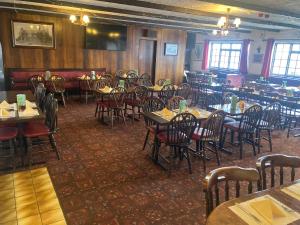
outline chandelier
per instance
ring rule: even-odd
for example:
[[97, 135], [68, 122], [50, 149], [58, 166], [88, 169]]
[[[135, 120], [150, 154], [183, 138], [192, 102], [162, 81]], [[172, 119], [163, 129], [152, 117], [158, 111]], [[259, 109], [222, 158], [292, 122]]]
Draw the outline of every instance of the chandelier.
[[90, 20], [88, 16], [81, 13], [79, 19], [79, 21], [77, 17], [78, 16], [72, 15], [71, 14], [69, 18], [71, 22], [71, 23], [76, 24], [74, 25], [87, 26], [89, 24]]
[[235, 18], [232, 24], [230, 21], [229, 15], [230, 11], [230, 7], [229, 9], [228, 7], [226, 16], [222, 16], [218, 21], [217, 25], [218, 29], [217, 30], [213, 30], [213, 35], [217, 35], [226, 36], [229, 34], [229, 30], [236, 29], [238, 29], [241, 23], [241, 19], [239, 18]]

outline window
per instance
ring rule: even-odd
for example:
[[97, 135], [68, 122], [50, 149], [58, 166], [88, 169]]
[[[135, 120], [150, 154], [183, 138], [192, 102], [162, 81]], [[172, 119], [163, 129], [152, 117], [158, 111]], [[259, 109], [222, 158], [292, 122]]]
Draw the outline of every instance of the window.
[[290, 76], [300, 76], [300, 43], [283, 43], [279, 42], [281, 43], [275, 43], [273, 53], [273, 60], [272, 65], [271, 74], [275, 75]]
[[242, 46], [241, 42], [211, 42], [210, 51], [210, 60], [209, 67], [211, 68], [215, 68], [233, 70], [239, 70], [240, 62], [241, 50]]

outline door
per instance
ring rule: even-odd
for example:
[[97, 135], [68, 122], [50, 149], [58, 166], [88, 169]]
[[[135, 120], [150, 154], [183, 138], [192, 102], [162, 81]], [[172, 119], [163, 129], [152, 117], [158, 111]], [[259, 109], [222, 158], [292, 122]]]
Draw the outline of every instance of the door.
[[1, 41], [0, 44], [0, 91], [4, 91], [5, 88], [3, 87], [5, 86], [4, 83], [5, 82], [4, 79], [4, 72], [3, 61], [2, 48]]
[[155, 79], [155, 74], [156, 54], [156, 50], [157, 42], [154, 40], [141, 39], [139, 42], [139, 59], [138, 64], [139, 68], [139, 74], [148, 73], [151, 77], [152, 83], [154, 83]]

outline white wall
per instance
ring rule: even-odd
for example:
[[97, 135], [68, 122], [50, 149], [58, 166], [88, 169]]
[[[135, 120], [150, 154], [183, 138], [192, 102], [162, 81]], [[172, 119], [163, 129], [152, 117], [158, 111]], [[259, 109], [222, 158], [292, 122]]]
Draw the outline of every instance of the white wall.
[[[265, 50], [266, 46], [266, 39], [272, 38], [276, 40], [280, 40], [297, 39], [300, 41], [300, 30], [292, 30], [288, 29], [290, 30], [286, 30], [279, 32], [271, 32], [257, 31], [253, 31], [249, 34], [239, 33], [235, 32], [231, 32], [227, 37], [217, 37], [211, 34], [207, 35], [199, 34], [196, 35], [196, 43], [203, 43], [205, 39], [212, 40], [238, 40], [249, 39], [253, 40], [250, 45], [249, 59], [249, 63], [248, 74], [255, 74], [260, 75], [262, 67], [262, 63], [253, 63], [253, 58], [255, 53], [257, 53], [257, 48], [261, 48], [260, 53], [264, 55]], [[201, 70], [202, 61], [195, 61], [192, 57], [191, 66], [191, 70], [194, 71]]]

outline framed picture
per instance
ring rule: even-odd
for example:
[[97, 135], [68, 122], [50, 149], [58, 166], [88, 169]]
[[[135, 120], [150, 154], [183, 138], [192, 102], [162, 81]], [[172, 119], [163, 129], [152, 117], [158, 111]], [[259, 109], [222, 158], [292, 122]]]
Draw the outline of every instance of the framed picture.
[[52, 23], [33, 22], [27, 21], [12, 21], [11, 23], [12, 25], [12, 29], [13, 47], [21, 47], [42, 48], [55, 48], [55, 41], [54, 24]]
[[178, 52], [178, 44], [172, 43], [165, 43], [165, 55], [168, 56], [177, 56]]
[[195, 43], [195, 47], [192, 51], [192, 60], [195, 61], [201, 61], [203, 57], [203, 43]]
[[255, 53], [253, 57], [253, 63], [262, 63], [263, 58], [263, 54]]

